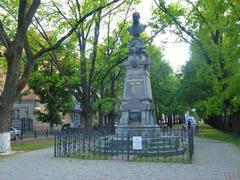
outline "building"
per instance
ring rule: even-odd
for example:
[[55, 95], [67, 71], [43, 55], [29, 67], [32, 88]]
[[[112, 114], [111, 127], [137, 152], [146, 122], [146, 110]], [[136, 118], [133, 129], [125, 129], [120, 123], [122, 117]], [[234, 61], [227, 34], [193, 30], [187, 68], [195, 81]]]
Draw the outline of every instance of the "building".
[[72, 109], [70, 113], [71, 115], [71, 119], [72, 127], [77, 127], [75, 128], [80, 127], [84, 127], [84, 123], [82, 115], [82, 109], [79, 104], [75, 104]]
[[[36, 129], [45, 129], [49, 127], [49, 123], [43, 123], [37, 120], [35, 115], [35, 111], [38, 110], [44, 112], [45, 108], [45, 106], [44, 105], [39, 103], [38, 101], [38, 97], [34, 94], [34, 92], [30, 90], [29, 90], [27, 86], [23, 91], [29, 91], [29, 93], [25, 96], [23, 96], [14, 103], [11, 116], [12, 126], [18, 129], [25, 131], [30, 131]], [[82, 121], [81, 114], [82, 110], [79, 105], [75, 105], [72, 110], [68, 114], [63, 117], [63, 123], [72, 123], [73, 127], [80, 127], [84, 126]], [[0, 66], [0, 96], [1, 96], [5, 81], [6, 75], [4, 68]], [[5, 49], [1, 46], [0, 47], [0, 57], [2, 57]]]
[[34, 114], [35, 109], [36, 105], [36, 98], [35, 94], [32, 93], [26, 96], [23, 96], [21, 100], [17, 100], [14, 104], [13, 106], [11, 118], [12, 122], [12, 126], [23, 131], [28, 131], [33, 130], [35, 126], [34, 122], [36, 122]]

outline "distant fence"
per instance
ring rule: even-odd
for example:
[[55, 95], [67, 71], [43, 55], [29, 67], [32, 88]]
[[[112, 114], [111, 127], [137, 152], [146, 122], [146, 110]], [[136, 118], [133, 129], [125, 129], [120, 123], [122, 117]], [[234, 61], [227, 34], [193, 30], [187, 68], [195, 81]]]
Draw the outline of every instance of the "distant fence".
[[54, 153], [54, 157], [68, 157], [86, 159], [103, 159], [107, 160], [112, 159], [117, 159], [131, 161], [143, 161], [164, 162], [168, 162], [191, 163], [193, 158], [194, 150], [194, 132], [192, 127], [188, 129], [162, 129], [158, 136], [144, 135], [145, 136], [132, 137], [128, 135], [120, 134], [111, 134], [103, 132], [88, 132], [81, 130], [77, 130], [71, 129], [64, 131], [60, 131], [55, 134]]
[[43, 137], [54, 136], [56, 132], [56, 130], [50, 131], [48, 130], [50, 129], [47, 129], [43, 130], [39, 130], [25, 131], [21, 131], [21, 133], [19, 139], [31, 138], [35, 138], [35, 139]]
[[12, 119], [11, 120], [11, 126], [22, 131], [33, 131], [34, 128], [33, 123], [33, 119], [29, 118], [14, 118]]

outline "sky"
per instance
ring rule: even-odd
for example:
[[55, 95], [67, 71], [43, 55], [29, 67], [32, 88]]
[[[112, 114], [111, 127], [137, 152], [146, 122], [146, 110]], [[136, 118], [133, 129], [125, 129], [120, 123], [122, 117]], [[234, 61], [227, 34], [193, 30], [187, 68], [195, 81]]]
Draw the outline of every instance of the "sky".
[[[168, 61], [175, 72], [179, 71], [182, 65], [184, 65], [189, 58], [189, 44], [183, 42], [179, 43], [174, 43], [176, 40], [176, 36], [172, 35], [174, 34], [166, 33], [168, 34], [160, 34], [154, 39], [153, 43], [158, 46], [162, 48], [163, 50], [165, 60]], [[142, 0], [142, 1], [136, 8], [136, 12], [137, 10], [140, 14], [141, 18], [140, 17], [140, 22], [143, 24], [147, 24], [150, 18], [151, 18], [152, 6], [152, 1], [150, 0]], [[162, 43], [163, 41], [166, 42], [166, 41], [171, 43]], [[173, 0], [167, 0], [169, 2]], [[149, 32], [148, 28], [146, 31]]]

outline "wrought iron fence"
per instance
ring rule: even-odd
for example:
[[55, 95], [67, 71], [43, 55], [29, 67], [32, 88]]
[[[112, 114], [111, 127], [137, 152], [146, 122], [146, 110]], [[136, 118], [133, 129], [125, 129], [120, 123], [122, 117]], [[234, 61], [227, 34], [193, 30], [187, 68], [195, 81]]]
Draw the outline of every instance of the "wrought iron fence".
[[150, 134], [146, 134], [143, 136], [131, 136], [127, 134], [111, 134], [103, 132], [88, 132], [81, 130], [75, 130], [71, 129], [66, 131], [60, 131], [55, 134], [54, 157], [68, 157], [86, 159], [102, 159], [106, 160], [113, 159], [118, 159], [130, 161], [141, 161], [164, 162], [191, 163], [193, 158], [194, 150], [194, 138], [193, 129], [192, 128], [188, 129], [163, 129], [156, 135]]
[[21, 133], [19, 139], [31, 138], [35, 138], [36, 139], [42, 137], [54, 136], [57, 130], [49, 131], [49, 129], [42, 129], [44, 130], [39, 130], [25, 131], [21, 131]]

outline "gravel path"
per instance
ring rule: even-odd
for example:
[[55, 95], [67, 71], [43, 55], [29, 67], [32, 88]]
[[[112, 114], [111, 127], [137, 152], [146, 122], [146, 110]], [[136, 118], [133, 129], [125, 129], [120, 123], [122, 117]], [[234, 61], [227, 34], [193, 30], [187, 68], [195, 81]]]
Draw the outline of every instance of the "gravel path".
[[23, 153], [6, 158], [0, 159], [0, 180], [31, 180], [29, 179], [38, 180], [80, 180], [84, 179], [91, 180], [113, 180], [129, 180], [127, 179], [134, 180], [134, 179], [141, 180], [150, 180], [154, 179], [161, 180], [227, 180], [240, 180], [240, 151], [234, 146], [230, 144], [217, 141], [197, 138], [195, 138], [195, 154], [193, 164], [175, 164], [153, 163], [139, 163], [114, 160], [107, 161], [101, 160], [96, 161], [94, 160], [67, 159], [61, 158], [53, 158], [53, 149], [47, 149]]

